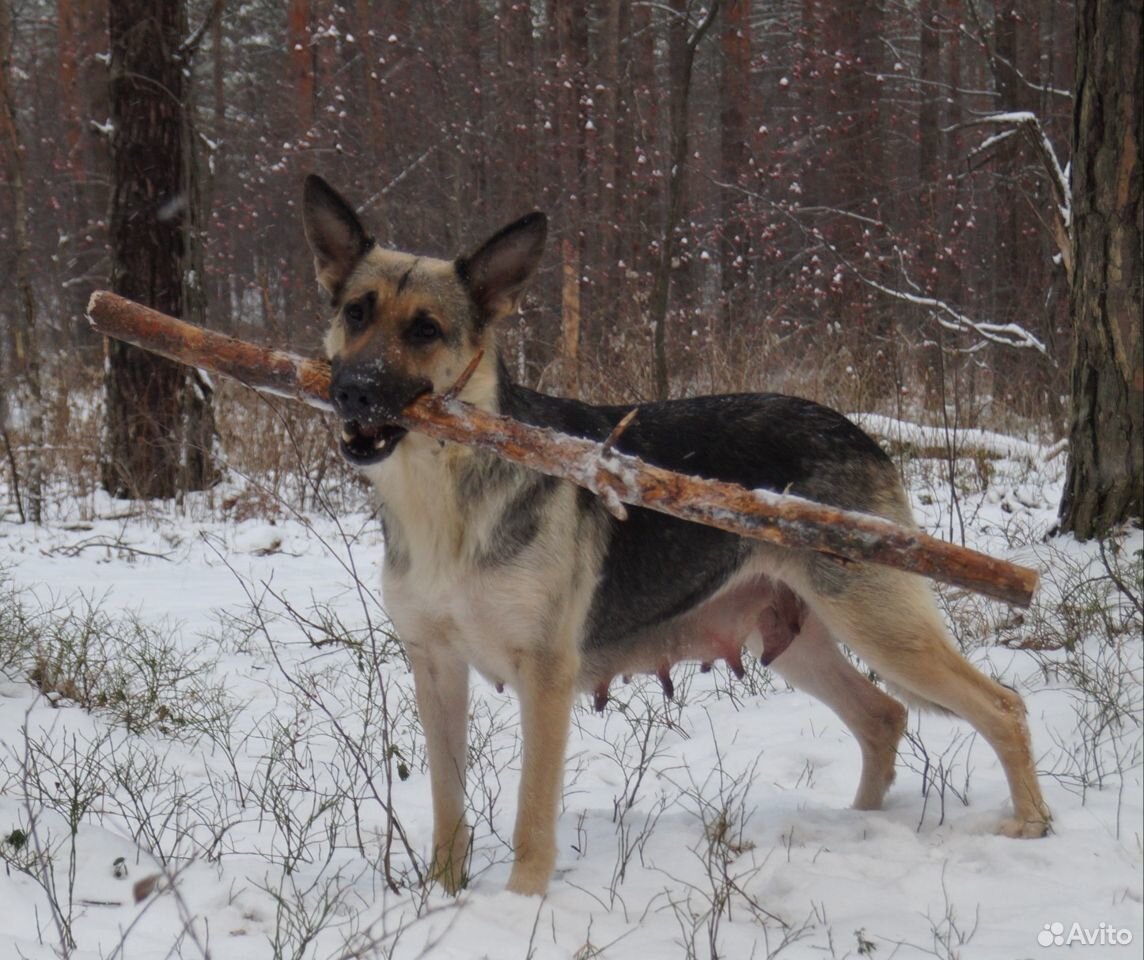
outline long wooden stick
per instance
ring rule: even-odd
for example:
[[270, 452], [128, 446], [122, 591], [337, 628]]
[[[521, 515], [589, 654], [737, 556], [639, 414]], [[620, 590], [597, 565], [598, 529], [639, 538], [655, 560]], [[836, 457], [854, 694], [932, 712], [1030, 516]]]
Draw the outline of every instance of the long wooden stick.
[[[790, 548], [812, 549], [854, 561], [880, 563], [955, 585], [1021, 606], [1029, 606], [1037, 584], [1038, 572], [949, 543], [874, 516], [839, 509], [800, 498], [676, 473], [614, 450], [615, 437], [602, 444], [491, 414], [449, 396], [425, 395], [406, 407], [400, 418], [401, 425], [437, 439], [483, 447], [533, 470], [572, 481], [597, 493], [614, 513], [623, 516], [622, 503], [642, 507]], [[329, 366], [325, 362], [251, 344], [175, 319], [106, 291], [96, 291], [88, 304], [88, 318], [96, 331], [169, 358], [231, 377], [257, 390], [292, 398], [328, 410]]]

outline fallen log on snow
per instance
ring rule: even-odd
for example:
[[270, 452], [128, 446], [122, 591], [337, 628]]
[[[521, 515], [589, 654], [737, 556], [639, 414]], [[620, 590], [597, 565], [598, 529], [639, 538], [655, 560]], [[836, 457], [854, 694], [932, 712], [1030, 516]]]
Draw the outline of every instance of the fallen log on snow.
[[[448, 395], [424, 395], [403, 410], [400, 425], [438, 439], [482, 447], [539, 472], [566, 479], [595, 492], [615, 515], [625, 517], [623, 504], [646, 508], [790, 548], [812, 549], [853, 561], [879, 563], [952, 584], [1020, 606], [1028, 606], [1037, 584], [1038, 572], [930, 536], [874, 516], [839, 509], [800, 498], [686, 475], [658, 467], [613, 449], [624, 424], [603, 444], [492, 414], [455, 399], [456, 388]], [[325, 361], [261, 347], [172, 318], [109, 292], [96, 291], [88, 303], [88, 318], [96, 331], [166, 357], [235, 379], [254, 389], [297, 400], [330, 411], [328, 398], [329, 366]]]

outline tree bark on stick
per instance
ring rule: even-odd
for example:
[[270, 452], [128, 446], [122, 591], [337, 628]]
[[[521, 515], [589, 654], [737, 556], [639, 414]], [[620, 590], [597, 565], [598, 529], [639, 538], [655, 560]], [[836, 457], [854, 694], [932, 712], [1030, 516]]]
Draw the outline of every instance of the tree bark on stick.
[[[400, 424], [440, 440], [479, 446], [536, 471], [568, 480], [597, 493], [616, 516], [624, 516], [624, 502], [789, 548], [817, 550], [851, 561], [884, 564], [979, 592], [1017, 605], [1028, 606], [1037, 583], [1037, 573], [869, 515], [841, 510], [800, 498], [676, 473], [614, 450], [613, 438], [603, 444], [532, 426], [476, 408], [447, 395], [424, 395], [403, 410]], [[95, 330], [173, 359], [237, 379], [253, 388], [328, 408], [329, 367], [325, 362], [257, 346], [189, 324], [107, 292], [97, 291], [89, 302], [88, 315]]]

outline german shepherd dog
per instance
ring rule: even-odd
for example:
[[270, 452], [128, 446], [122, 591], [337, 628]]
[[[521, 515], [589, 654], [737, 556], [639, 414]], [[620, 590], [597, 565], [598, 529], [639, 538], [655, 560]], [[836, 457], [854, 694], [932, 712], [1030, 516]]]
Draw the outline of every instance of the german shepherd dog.
[[[350, 205], [320, 178], [311, 175], [304, 186], [304, 222], [318, 277], [336, 311], [325, 343], [332, 363], [331, 401], [342, 422], [340, 453], [376, 486], [385, 536], [384, 601], [412, 665], [417, 705], [426, 735], [435, 829], [430, 876], [452, 892], [464, 885], [471, 838], [463, 808], [470, 668], [515, 690], [520, 700], [523, 758], [509, 890], [534, 896], [545, 892], [556, 860], [555, 831], [572, 706], [578, 692], [594, 693], [601, 709], [614, 676], [659, 672], [683, 658], [708, 663], [723, 657], [739, 672], [743, 647], [760, 655], [785, 680], [824, 701], [854, 733], [862, 753], [862, 771], [853, 806], [878, 809], [891, 782], [907, 709], [857, 670], [838, 647], [841, 640], [906, 701], [952, 712], [967, 720], [994, 748], [1007, 775], [1013, 810], [999, 831], [1014, 837], [1042, 837], [1051, 822], [1036, 779], [1022, 698], [969, 665], [950, 640], [925, 579], [893, 569], [778, 547], [637, 508], [620, 522], [590, 492], [467, 446], [441, 443], [399, 427], [395, 415], [422, 393], [449, 390], [477, 356], [481, 358], [459, 395], [471, 404], [531, 424], [602, 442], [631, 406], [598, 406], [545, 395], [513, 383], [497, 349], [497, 326], [513, 312], [543, 252], [547, 226], [543, 213], [531, 213], [499, 231], [470, 255], [448, 261], [382, 249], [371, 238]], [[803, 497], [913, 525], [907, 498], [892, 463], [876, 443], [841, 414], [810, 401], [774, 394], [712, 396], [643, 404], [616, 448], [665, 468]]]

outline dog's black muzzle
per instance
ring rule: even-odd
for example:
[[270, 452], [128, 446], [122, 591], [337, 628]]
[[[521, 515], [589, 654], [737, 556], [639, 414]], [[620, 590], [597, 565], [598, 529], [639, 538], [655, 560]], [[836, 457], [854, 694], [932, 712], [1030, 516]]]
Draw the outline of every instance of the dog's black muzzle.
[[388, 374], [379, 364], [340, 363], [335, 359], [332, 364], [330, 394], [332, 405], [343, 422], [339, 449], [346, 460], [356, 466], [367, 466], [381, 462], [390, 455], [408, 430], [394, 422], [406, 405], [433, 388], [425, 379]]

